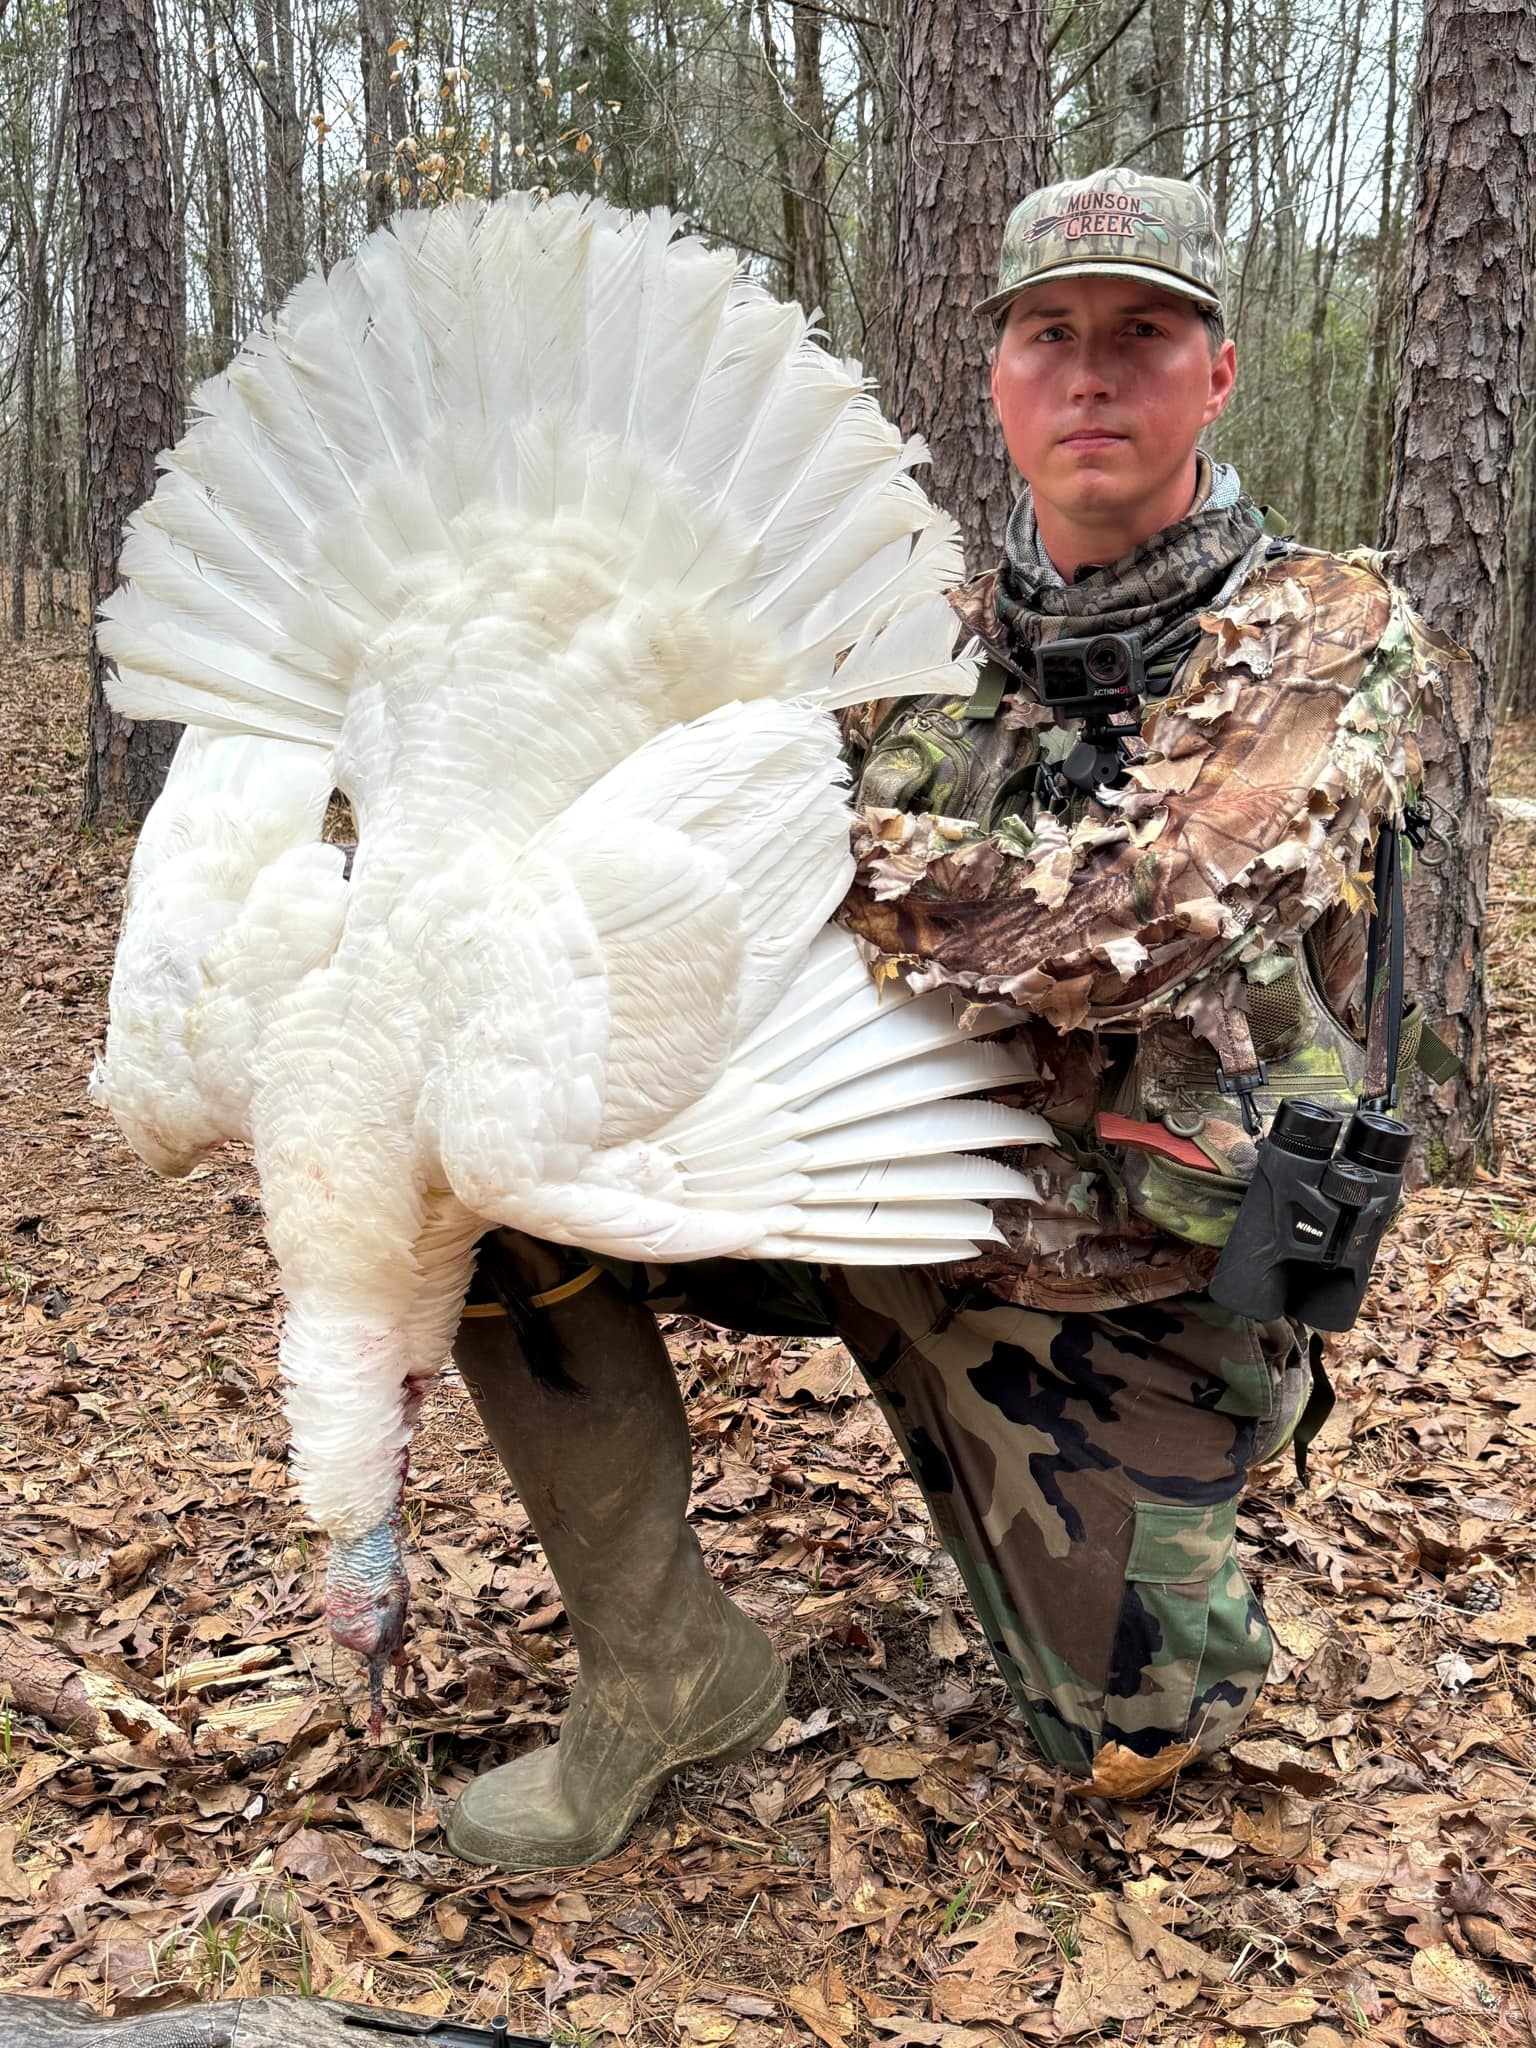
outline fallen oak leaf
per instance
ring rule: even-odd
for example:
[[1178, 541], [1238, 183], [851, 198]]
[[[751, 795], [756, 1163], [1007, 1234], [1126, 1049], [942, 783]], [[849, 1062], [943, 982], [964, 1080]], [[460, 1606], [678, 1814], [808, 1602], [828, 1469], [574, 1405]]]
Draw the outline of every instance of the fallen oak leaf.
[[382, 1959], [410, 1950], [410, 1943], [400, 1937], [359, 1898], [354, 1896], [349, 1903], [349, 1909], [357, 1918], [368, 1938], [369, 1944], [376, 1956]]
[[1197, 1976], [1213, 1983], [1226, 1983], [1229, 1979], [1229, 1965], [1166, 1926], [1135, 1901], [1123, 1897], [1115, 1900], [1115, 1907], [1139, 1960], [1153, 1953], [1166, 1978]]
[[1194, 1740], [1160, 1749], [1153, 1757], [1144, 1757], [1116, 1742], [1107, 1743], [1095, 1754], [1092, 1767], [1092, 1790], [1097, 1795], [1113, 1799], [1137, 1799], [1164, 1786], [1199, 1754], [1199, 1744]]
[[439, 1825], [437, 1816], [429, 1809], [390, 1807], [376, 1800], [361, 1799], [346, 1802], [368, 1837], [375, 1845], [404, 1852], [414, 1849], [421, 1837], [435, 1831]]
[[72, 1760], [66, 1756], [39, 1753], [31, 1755], [23, 1762], [16, 1781], [4, 1792], [0, 1794], [0, 1814], [5, 1812], [31, 1798], [40, 1786], [63, 1771]]
[[23, 1905], [31, 1899], [33, 1885], [27, 1874], [17, 1868], [14, 1859], [17, 1832], [11, 1826], [0, 1830], [0, 1898]]
[[1314, 1994], [1300, 1987], [1286, 1989], [1265, 1987], [1255, 1990], [1236, 2008], [1222, 2015], [1224, 2025], [1236, 2029], [1279, 2030], [1306, 2024], [1315, 2016], [1319, 2001]]
[[1209, 1861], [1221, 1861], [1234, 1854], [1238, 1844], [1232, 1834], [1216, 1829], [1199, 1827], [1188, 1823], [1175, 1823], [1160, 1829], [1155, 1838], [1159, 1844], [1199, 1856]]
[[1053, 1939], [1048, 1925], [1018, 1900], [1006, 1901], [975, 1926], [957, 1929], [941, 1939], [941, 1947], [950, 1948], [969, 1945], [969, 1953], [959, 1965], [950, 1965], [946, 1975], [958, 1969], [979, 1982], [987, 1982], [1018, 1967], [1017, 1945], [1022, 1938], [1033, 1944], [1047, 1944]]
[[826, 2048], [846, 2048], [854, 2023], [854, 2011], [851, 2001], [830, 2003], [818, 1987], [809, 1984], [791, 1989], [784, 1994], [784, 2001], [789, 2010], [805, 2024]]
[[1227, 1751], [1238, 1775], [1251, 1781], [1274, 1783], [1312, 1797], [1318, 1797], [1334, 1789], [1339, 1781], [1338, 1774], [1278, 1737], [1252, 1737], [1233, 1743]]
[[933, 1761], [936, 1753], [922, 1751], [909, 1744], [891, 1743], [864, 1746], [855, 1753], [859, 1767], [866, 1777], [883, 1782], [904, 1782], [918, 1779]]

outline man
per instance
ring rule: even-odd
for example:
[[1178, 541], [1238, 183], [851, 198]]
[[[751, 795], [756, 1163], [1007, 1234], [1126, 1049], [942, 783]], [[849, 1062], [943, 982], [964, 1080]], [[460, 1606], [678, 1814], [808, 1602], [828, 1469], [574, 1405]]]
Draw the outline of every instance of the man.
[[[1249, 1467], [1291, 1440], [1313, 1387], [1316, 1348], [1293, 1322], [1257, 1324], [1218, 1308], [1204, 1291], [1255, 1160], [1255, 1138], [1283, 1093], [1348, 1107], [1360, 1082], [1361, 879], [1376, 821], [1400, 813], [1415, 760], [1407, 733], [1415, 697], [1439, 653], [1371, 561], [1301, 551], [1274, 537], [1233, 474], [1198, 448], [1232, 392], [1237, 362], [1223, 326], [1224, 258], [1208, 200], [1195, 186], [1116, 168], [1030, 195], [1010, 217], [993, 297], [992, 400], [1023, 488], [1001, 563], [956, 594], [957, 611], [988, 657], [975, 700], [901, 707], [849, 736], [858, 779], [860, 872], [843, 917], [895, 966], [996, 1003], [1032, 1078], [1020, 1092], [1057, 1136], [1020, 1157], [1036, 1199], [997, 1211], [1007, 1242], [964, 1268], [816, 1274], [728, 1265], [624, 1276], [504, 1233], [488, 1244], [457, 1356], [560, 1584], [582, 1665], [559, 1743], [475, 1780], [456, 1806], [448, 1839], [461, 1855], [511, 1868], [575, 1866], [609, 1852], [673, 1771], [746, 1753], [771, 1733], [782, 1711], [783, 1671], [765, 1635], [714, 1586], [687, 1525], [688, 1426], [651, 1308], [682, 1305], [736, 1326], [777, 1332], [835, 1327], [865, 1371], [963, 1575], [1014, 1700], [1047, 1758], [1111, 1791], [1143, 1790], [1228, 1739], [1254, 1701], [1270, 1660], [1270, 1634], [1233, 1551], [1236, 1502]], [[1108, 632], [1132, 636], [1146, 673], [1140, 738], [1090, 774], [1035, 691], [1035, 650]]]

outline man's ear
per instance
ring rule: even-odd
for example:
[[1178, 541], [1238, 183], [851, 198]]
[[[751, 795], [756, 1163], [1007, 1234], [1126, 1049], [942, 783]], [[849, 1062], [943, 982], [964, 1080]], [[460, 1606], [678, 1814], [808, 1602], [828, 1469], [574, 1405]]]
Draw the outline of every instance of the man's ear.
[[1231, 338], [1225, 338], [1212, 359], [1210, 393], [1205, 410], [1203, 423], [1208, 426], [1223, 412], [1231, 396], [1235, 381], [1237, 365], [1235, 347]]
[[998, 394], [998, 381], [999, 347], [995, 340], [989, 352], [989, 386], [994, 413], [1000, 420], [1001, 416]]

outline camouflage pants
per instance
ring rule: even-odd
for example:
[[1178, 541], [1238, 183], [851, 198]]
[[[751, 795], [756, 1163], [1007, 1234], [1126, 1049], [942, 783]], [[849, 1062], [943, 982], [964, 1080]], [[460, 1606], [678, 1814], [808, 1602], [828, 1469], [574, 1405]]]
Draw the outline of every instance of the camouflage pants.
[[947, 1293], [924, 1272], [866, 1268], [830, 1276], [839, 1330], [891, 1423], [944, 1542], [961, 1571], [997, 1663], [1038, 1745], [1052, 1762], [1081, 1773], [1108, 1744], [1147, 1759], [1165, 1751], [1212, 1752], [1231, 1737], [1254, 1703], [1272, 1655], [1271, 1633], [1233, 1550], [1237, 1500], [1250, 1464], [1279, 1450], [1293, 1433], [1312, 1383], [1305, 1334], [1287, 1322], [1256, 1326], [1197, 1295], [1091, 1313], [1047, 1313]]
[[1223, 1746], [1253, 1706], [1271, 1658], [1270, 1630], [1233, 1551], [1237, 1501], [1250, 1465], [1279, 1452], [1294, 1433], [1313, 1381], [1306, 1333], [1287, 1321], [1259, 1325], [1221, 1310], [1201, 1294], [1095, 1312], [1045, 1313], [941, 1285], [924, 1271], [882, 1268], [834, 1271], [729, 1260], [673, 1268], [609, 1267], [629, 1294], [658, 1311], [688, 1312], [737, 1330], [774, 1334], [837, 1333], [862, 1369], [926, 1498], [938, 1534], [960, 1569], [997, 1664], [1038, 1745], [1050, 1761], [1084, 1775], [1107, 1745], [1172, 1762]]

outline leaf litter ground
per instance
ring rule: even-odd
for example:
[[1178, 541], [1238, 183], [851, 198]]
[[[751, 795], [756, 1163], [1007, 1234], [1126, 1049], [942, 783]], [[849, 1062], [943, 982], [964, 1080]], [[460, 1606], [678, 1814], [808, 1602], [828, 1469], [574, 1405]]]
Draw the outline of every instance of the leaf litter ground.
[[[1536, 1931], [1531, 1702], [1536, 1682], [1536, 1137], [1536, 823], [1501, 820], [1490, 932], [1504, 1157], [1499, 1179], [1419, 1196], [1391, 1242], [1366, 1320], [1332, 1349], [1340, 1400], [1303, 1489], [1288, 1466], [1266, 1469], [1247, 1495], [1240, 1540], [1279, 1639], [1272, 1684], [1233, 1754], [1139, 1804], [1083, 1795], [1042, 1766], [1013, 1722], [951, 1568], [872, 1404], [838, 1346], [745, 1340], [682, 1321], [668, 1332], [697, 1439], [695, 1521], [712, 1567], [791, 1658], [791, 1717], [767, 1753], [722, 1773], [685, 1773], [607, 1862], [560, 1878], [508, 1878], [463, 1866], [444, 1847], [441, 1816], [458, 1786], [556, 1729], [574, 1666], [554, 1585], [459, 1384], [442, 1383], [417, 1442], [407, 1515], [416, 1582], [411, 1670], [380, 1747], [368, 1745], [361, 1667], [331, 1657], [318, 1613], [315, 1543], [288, 1485], [275, 1364], [276, 1298], [249, 1160], [225, 1152], [180, 1185], [155, 1181], [84, 1097], [100, 1033], [129, 841], [76, 835], [84, 676], [77, 645], [39, 641], [4, 662], [0, 1002], [0, 1331], [10, 1396], [0, 1455], [0, 1750], [0, 1983], [124, 2014], [178, 1999], [305, 1991], [467, 2019], [499, 2012], [571, 2044], [970, 2044], [1047, 2040], [1479, 2043], [1529, 2038]], [[1536, 797], [1536, 731], [1506, 732], [1497, 769], [1504, 794]]]

